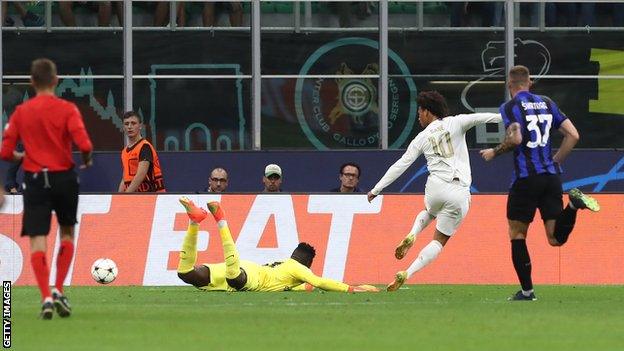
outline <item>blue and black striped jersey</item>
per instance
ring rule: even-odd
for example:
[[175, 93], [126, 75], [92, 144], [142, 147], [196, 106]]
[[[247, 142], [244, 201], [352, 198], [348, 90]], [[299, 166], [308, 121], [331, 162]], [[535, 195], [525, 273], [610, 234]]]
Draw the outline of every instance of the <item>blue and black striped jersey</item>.
[[505, 128], [516, 121], [520, 126], [522, 134], [522, 142], [514, 151], [514, 179], [527, 177], [532, 175], [548, 173], [553, 174], [561, 173], [559, 167], [553, 162], [551, 148], [551, 139], [552, 131], [558, 129], [563, 121], [567, 118], [550, 98], [533, 94], [527, 91], [521, 91], [511, 100], [501, 105], [500, 110]]

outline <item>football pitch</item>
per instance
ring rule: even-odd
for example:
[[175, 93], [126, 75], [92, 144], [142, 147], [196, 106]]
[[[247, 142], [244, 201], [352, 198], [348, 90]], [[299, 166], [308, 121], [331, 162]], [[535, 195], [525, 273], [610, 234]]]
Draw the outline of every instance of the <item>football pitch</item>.
[[66, 292], [71, 301], [74, 313], [70, 318], [62, 319], [57, 315], [50, 321], [38, 320], [39, 294], [36, 287], [12, 287], [12, 349], [21, 350], [219, 350], [543, 350], [624, 350], [624, 288], [620, 286], [536, 286], [537, 302], [509, 302], [505, 299], [517, 290], [515, 286], [468, 285], [410, 285], [394, 293], [374, 293], [351, 294], [316, 292], [252, 293], [210, 293], [198, 291], [191, 287], [68, 287]]

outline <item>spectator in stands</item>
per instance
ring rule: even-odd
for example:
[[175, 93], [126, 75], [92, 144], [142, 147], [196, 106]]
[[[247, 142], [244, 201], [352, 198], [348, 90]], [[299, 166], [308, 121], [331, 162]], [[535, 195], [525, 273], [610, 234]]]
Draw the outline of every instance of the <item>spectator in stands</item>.
[[612, 18], [612, 22], [611, 26], [618, 27], [624, 27], [624, 3], [615, 3], [611, 4], [603, 4], [603, 6], [612, 6], [612, 12], [611, 10]]
[[[165, 26], [169, 24], [169, 18], [170, 2], [157, 2], [155, 11], [154, 20], [154, 26]], [[177, 2], [176, 9], [176, 16], [177, 26], [182, 27], [186, 26], [186, 16], [185, 7], [183, 2]]]
[[218, 21], [218, 16], [220, 12], [225, 11], [229, 14], [229, 21], [231, 27], [241, 27], [243, 23], [243, 10], [241, 2], [232, 1], [230, 2], [207, 2], [204, 6], [202, 16], [203, 25], [207, 27], [212, 27], [217, 25]]
[[[22, 3], [16, 1], [12, 3], [15, 9], [19, 14], [25, 27], [36, 27], [44, 25], [44, 21], [42, 17], [26, 9]], [[8, 15], [8, 1], [2, 1], [2, 6], [1, 10], [4, 17], [3, 20], [3, 26], [10, 27], [15, 26], [15, 20]]]
[[[88, 2], [84, 1], [80, 1], [79, 4], [84, 5], [93, 10], [97, 10], [98, 16], [98, 26], [109, 26], [110, 24], [112, 13], [112, 6], [110, 1]], [[59, 1], [59, 12], [61, 19], [65, 26], [72, 27], [76, 26], [76, 19], [73, 10], [76, 2], [70, 1]], [[121, 25], [123, 22], [123, 2], [119, 1], [115, 1], [115, 12]]]
[[361, 191], [358, 187], [359, 180], [361, 172], [360, 166], [358, 164], [351, 162], [343, 164], [340, 168], [339, 179], [341, 183], [339, 187], [329, 190], [332, 192], [348, 193], [361, 192]]
[[553, 27], [558, 26], [562, 26], [567, 27], [576, 26], [576, 5], [572, 3], [546, 3], [546, 26]]
[[496, 8], [495, 3], [489, 2], [454, 2], [450, 4], [451, 13], [450, 22], [451, 27], [489, 27], [495, 25], [495, 10]]
[[371, 15], [371, 11], [369, 3], [364, 1], [352, 2], [340, 1], [342, 2], [336, 2], [330, 3], [330, 7], [338, 14], [339, 18], [339, 24], [341, 28], [349, 27], [353, 27], [353, 24], [351, 20], [352, 8], [354, 4], [357, 9], [353, 12], [359, 20], [365, 19]]
[[[590, 26], [595, 26], [595, 3], [546, 3], [546, 26], [554, 27], [558, 26], [563, 27]], [[580, 19], [578, 15], [580, 11]]]
[[[537, 27], [540, 25], [539, 20], [539, 11], [540, 3], [520, 3], [520, 26], [525, 27]], [[503, 27], [505, 24], [505, 17], [504, 2], [495, 2], [494, 5], [494, 19], [493, 26]]]
[[206, 190], [208, 192], [218, 193], [225, 192], [228, 186], [228, 175], [226, 170], [222, 167], [218, 167], [213, 169], [211, 173], [210, 172], [209, 184]]
[[[598, 25], [618, 27], [624, 26], [624, 3], [620, 2], [616, 3], [602, 3], [598, 4], [594, 3], [583, 3], [577, 4], [577, 10], [580, 10], [579, 26], [594, 26]], [[604, 17], [599, 18], [602, 20], [600, 24], [597, 23], [596, 18], [598, 13], [604, 14]], [[611, 16], [611, 21], [606, 20]]]
[[265, 168], [263, 179], [264, 187], [264, 192], [281, 192], [282, 176], [282, 172], [281, 167], [276, 164], [268, 164]]
[[450, 27], [460, 27], [465, 25], [465, 19], [467, 12], [467, 2], [455, 2], [447, 5], [450, 7]]
[[521, 20], [524, 18], [528, 19], [528, 22], [524, 24], [520, 23], [524, 26], [538, 27], [540, 25], [539, 20], [539, 11], [540, 3], [520, 3], [520, 12], [521, 10], [520, 16]]

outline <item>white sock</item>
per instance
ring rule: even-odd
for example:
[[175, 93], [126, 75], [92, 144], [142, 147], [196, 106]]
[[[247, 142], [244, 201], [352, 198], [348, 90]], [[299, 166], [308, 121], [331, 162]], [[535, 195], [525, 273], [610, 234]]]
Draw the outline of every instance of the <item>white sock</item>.
[[414, 222], [414, 224], [409, 234], [413, 234], [415, 238], [416, 238], [419, 233], [423, 230], [431, 223], [434, 218], [425, 210], [422, 210], [417, 216]]
[[441, 243], [436, 240], [433, 240], [421, 250], [418, 256], [414, 262], [410, 266], [407, 271], [408, 278], [416, 272], [422, 269], [436, 258], [442, 250], [443, 246]]

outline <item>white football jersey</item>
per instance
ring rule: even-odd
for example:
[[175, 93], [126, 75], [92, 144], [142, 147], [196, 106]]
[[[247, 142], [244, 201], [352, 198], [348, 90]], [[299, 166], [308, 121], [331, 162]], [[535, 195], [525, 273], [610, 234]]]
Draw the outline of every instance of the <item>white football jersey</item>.
[[465, 139], [465, 135], [468, 130], [478, 124], [493, 123], [498, 123], [502, 121], [501, 115], [493, 113], [477, 113], [473, 114], [462, 114], [455, 116], [449, 116], [442, 119], [437, 119], [432, 122], [414, 138], [401, 158], [392, 165], [371, 191], [374, 195], [378, 195], [381, 191], [401, 176], [420, 155], [424, 154], [427, 161], [427, 166], [429, 173], [447, 182], [451, 182], [454, 178], [458, 178], [461, 185], [470, 187], [471, 181], [471, 172], [467, 146]]

